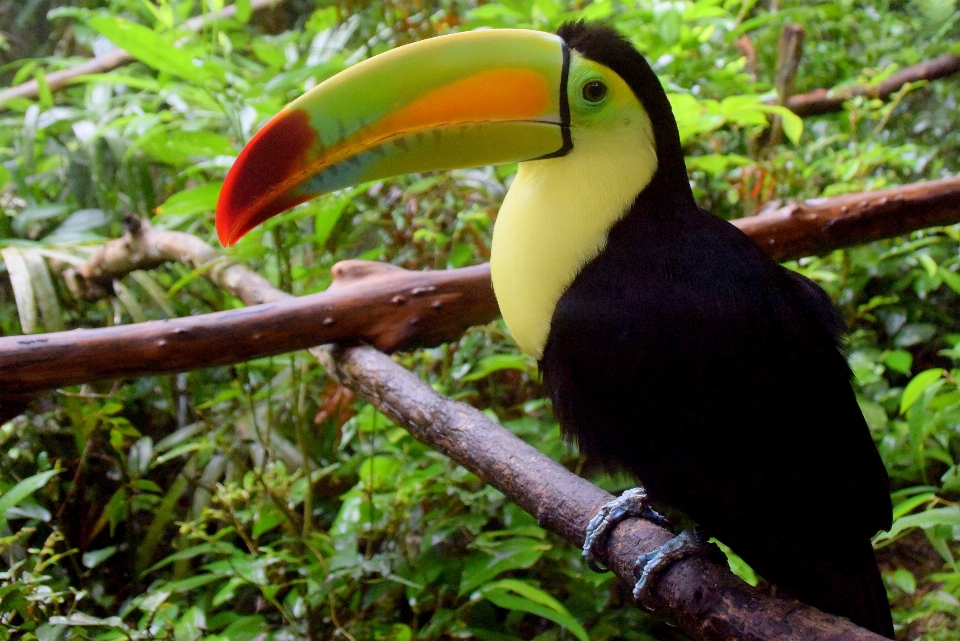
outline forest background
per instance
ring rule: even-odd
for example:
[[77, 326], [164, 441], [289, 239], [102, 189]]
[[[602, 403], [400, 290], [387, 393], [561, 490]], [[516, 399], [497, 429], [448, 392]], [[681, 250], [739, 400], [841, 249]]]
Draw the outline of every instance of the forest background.
[[[216, 243], [211, 214], [226, 170], [245, 141], [286, 102], [359, 59], [432, 35], [486, 26], [552, 30], [571, 17], [613, 23], [645, 52], [670, 94], [687, 154], [690, 177], [701, 205], [728, 219], [752, 215], [768, 204], [893, 186], [960, 174], [959, 77], [907, 84], [887, 99], [854, 97], [839, 112], [803, 118], [770, 106], [790, 92], [879, 82], [901, 68], [960, 50], [960, 11], [955, 0], [808, 2], [511, 0], [494, 4], [464, 0], [287, 1], [257, 12], [238, 0], [236, 16], [185, 29], [188, 18], [222, 9], [224, 0], [0, 0], [0, 83], [9, 86], [37, 79], [38, 95], [0, 103], [0, 330], [5, 336], [188, 316], [242, 305], [204, 277], [209, 269], [174, 264], [129, 274], [93, 301], [73, 295], [60, 277], [106, 240], [122, 235], [131, 215]], [[588, 570], [575, 550], [465, 469], [426, 447], [332, 380], [306, 351], [183, 374], [85, 385], [42, 394], [0, 430], [0, 639], [442, 639], [677, 639], [682, 633], [635, 607], [621, 583]], [[849, 324], [848, 355], [862, 408], [891, 475], [895, 526], [875, 539], [900, 638], [956, 639], [960, 630], [960, 227], [952, 225], [788, 263], [828, 290]], [[396, 178], [327, 195], [269, 222], [223, 254], [262, 273], [281, 289], [299, 295], [326, 289], [336, 260], [367, 257], [413, 269], [458, 267], [487, 260], [495, 214], [515, 166]], [[629, 479], [603, 476], [564, 443], [538, 384], [536, 364], [516, 350], [500, 321], [473, 329], [450, 344], [400, 354], [397, 359], [445, 395], [470, 403], [548, 455], [612, 492], [630, 486]], [[65, 91], [51, 91], [45, 76], [120, 46], [137, 60], [112, 71], [77, 77]], [[794, 87], [777, 82], [778, 38], [792, 24], [807, 34]], [[733, 555], [731, 567], [750, 583], [758, 579]]]

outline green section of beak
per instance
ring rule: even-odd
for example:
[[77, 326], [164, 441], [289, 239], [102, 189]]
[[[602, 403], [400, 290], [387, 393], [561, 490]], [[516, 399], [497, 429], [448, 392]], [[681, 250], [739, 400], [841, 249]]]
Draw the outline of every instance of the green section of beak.
[[260, 222], [316, 195], [350, 185], [405, 173], [513, 162], [566, 153], [570, 149], [565, 86], [567, 55], [563, 42], [555, 35], [523, 30], [498, 30], [455, 34], [404, 46], [363, 62], [335, 76], [298, 99], [267, 124], [244, 149], [226, 179], [217, 209], [217, 228], [221, 241], [229, 245]]

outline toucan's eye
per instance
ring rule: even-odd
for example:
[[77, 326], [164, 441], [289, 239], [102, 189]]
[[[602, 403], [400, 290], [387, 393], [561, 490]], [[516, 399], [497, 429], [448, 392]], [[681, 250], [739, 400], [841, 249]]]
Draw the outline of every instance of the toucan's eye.
[[607, 86], [600, 81], [592, 81], [585, 84], [582, 90], [582, 95], [588, 102], [597, 103], [603, 100], [607, 93]]

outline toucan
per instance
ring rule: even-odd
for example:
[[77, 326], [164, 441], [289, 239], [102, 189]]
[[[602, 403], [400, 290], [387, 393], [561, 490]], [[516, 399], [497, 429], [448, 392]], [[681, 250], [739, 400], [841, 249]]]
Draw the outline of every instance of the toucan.
[[[825, 292], [812, 281], [776, 263], [734, 225], [697, 207], [688, 179], [677, 125], [664, 90], [645, 58], [613, 28], [576, 21], [562, 26], [556, 35], [528, 30], [485, 30], [441, 36], [387, 51], [335, 75], [287, 106], [252, 138], [228, 173], [217, 205], [216, 226], [220, 240], [228, 246], [266, 219], [327, 191], [400, 174], [520, 162], [495, 222], [491, 260], [493, 287], [505, 323], [519, 347], [537, 359], [560, 426], [585, 455], [608, 469], [633, 473], [646, 490], [634, 494], [685, 513], [704, 532], [729, 546], [770, 583], [793, 597], [892, 638], [892, 618], [870, 538], [892, 524], [888, 477], [854, 395], [841, 341], [845, 326]], [[638, 510], [617, 507], [600, 515], [635, 513], [656, 516], [646, 503]], [[588, 545], [587, 555], [602, 554], [602, 533]]]

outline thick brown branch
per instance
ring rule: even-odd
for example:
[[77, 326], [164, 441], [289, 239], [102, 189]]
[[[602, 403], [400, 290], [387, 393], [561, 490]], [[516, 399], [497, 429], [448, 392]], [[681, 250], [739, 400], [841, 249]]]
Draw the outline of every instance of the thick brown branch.
[[760, 215], [735, 221], [736, 225], [749, 235], [769, 254], [779, 262], [805, 256], [826, 254], [835, 249], [856, 245], [883, 238], [896, 236], [929, 227], [960, 223], [960, 176], [933, 181], [924, 182], [877, 191], [857, 193], [793, 203]]
[[787, 107], [800, 116], [811, 116], [842, 111], [844, 102], [858, 96], [865, 96], [886, 99], [905, 85], [912, 82], [940, 79], [960, 72], [960, 55], [945, 54], [935, 59], [923, 62], [903, 69], [893, 74], [878, 84], [874, 85], [843, 87], [830, 90], [821, 88], [802, 94], [791, 96], [786, 103]]
[[[193, 268], [211, 265], [203, 274], [251, 306], [241, 310], [108, 328], [0, 338], [0, 406], [16, 412], [15, 397], [57, 387], [114, 378], [167, 373], [240, 362], [330, 342], [365, 342], [386, 351], [440, 343], [454, 339], [470, 326], [487, 322], [499, 315], [486, 265], [433, 272], [412, 272], [388, 266], [349, 260], [334, 267], [334, 285], [326, 292], [295, 299], [273, 288], [263, 277], [248, 268], [228, 261], [209, 245], [186, 233], [159, 231], [144, 223], [133, 225], [125, 237], [106, 243], [83, 265], [64, 276], [76, 294], [95, 297], [111, 290], [112, 279], [169, 261], [181, 262]], [[890, 189], [795, 203], [771, 212], [734, 222], [778, 260], [796, 258], [927, 227], [960, 222], [960, 177]]]
[[[326, 292], [295, 298], [256, 281], [261, 277], [236, 264], [221, 271], [236, 279], [240, 284], [231, 289], [242, 299], [269, 300], [267, 304], [190, 317], [97, 329], [84, 329], [41, 335], [0, 338], [0, 407], [6, 395], [20, 396], [49, 388], [115, 378], [172, 373], [212, 366], [231, 364], [326, 343], [355, 343], [361, 340], [390, 350], [443, 343], [474, 325], [494, 319], [497, 312], [487, 265], [437, 272], [413, 272], [390, 265], [349, 260], [334, 266], [335, 282]], [[194, 241], [187, 243], [201, 250], [198, 254], [173, 253], [189, 265], [201, 259], [213, 248], [186, 234], [176, 234], [175, 241], [186, 235]], [[145, 236], [145, 241], [171, 233], [154, 231]]]
[[[589, 518], [612, 496], [569, 471], [485, 417], [478, 409], [443, 397], [384, 354], [367, 347], [348, 348], [316, 348], [311, 350], [333, 376], [368, 400], [421, 441], [455, 459], [537, 518], [541, 525], [579, 547]], [[746, 585], [713, 559], [688, 558], [669, 567], [654, 586], [655, 593], [646, 605], [661, 615], [671, 618], [695, 639], [752, 641], [833, 639], [849, 641], [880, 640], [879, 636], [786, 597], [776, 597]], [[670, 533], [645, 521], [632, 520], [619, 525], [610, 539], [607, 563], [618, 576], [633, 584], [633, 564], [640, 553], [654, 549], [672, 537]]]
[[[106, 72], [133, 61], [133, 56], [120, 48], [70, 68], [50, 73], [45, 76], [46, 83], [51, 91], [58, 91], [70, 85], [73, 80], [86, 75]], [[35, 79], [0, 91], [0, 110], [8, 100], [15, 98], [37, 98], [39, 91], [39, 84]], [[236, 6], [230, 5], [213, 15], [209, 14], [194, 17], [186, 21], [183, 26], [187, 30], [196, 31], [212, 20], [220, 20], [232, 18], [236, 13]], [[286, 0], [251, 0], [250, 5], [251, 10], [256, 11], [284, 2]]]

